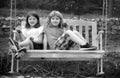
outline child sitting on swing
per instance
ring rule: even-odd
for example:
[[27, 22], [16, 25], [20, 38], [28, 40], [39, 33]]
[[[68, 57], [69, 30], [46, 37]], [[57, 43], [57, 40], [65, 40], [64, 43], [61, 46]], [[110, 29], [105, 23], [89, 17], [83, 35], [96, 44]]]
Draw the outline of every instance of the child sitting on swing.
[[28, 13], [28, 14], [26, 18], [26, 23], [24, 27], [23, 26], [21, 31], [19, 30], [18, 29], [18, 34], [22, 37], [23, 41], [17, 42], [19, 41], [11, 40], [13, 39], [9, 38], [10, 43], [15, 45], [16, 49], [19, 50], [22, 48], [20, 47], [25, 47], [25, 49], [31, 49], [31, 48], [30, 48], [32, 44], [32, 50], [33, 49], [43, 49], [43, 29], [44, 27], [40, 25], [39, 15], [35, 12], [32, 12]]
[[81, 48], [85, 48], [89, 49], [93, 48], [92, 49], [94, 48], [89, 45], [89, 44], [83, 37], [80, 33], [76, 31], [68, 30], [65, 31], [63, 25], [63, 18], [62, 14], [58, 11], [53, 11], [48, 15], [48, 19], [46, 27], [44, 27], [44, 32], [46, 35], [46, 36], [50, 49], [55, 50], [68, 50], [72, 47], [74, 47], [74, 44], [79, 44]]

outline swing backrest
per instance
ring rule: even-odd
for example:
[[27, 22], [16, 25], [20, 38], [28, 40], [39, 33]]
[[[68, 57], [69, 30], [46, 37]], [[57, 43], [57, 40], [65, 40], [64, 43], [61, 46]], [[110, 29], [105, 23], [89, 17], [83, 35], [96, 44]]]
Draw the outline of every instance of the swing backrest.
[[97, 22], [90, 21], [80, 20], [66, 19], [65, 20], [65, 21], [69, 26], [71, 28], [74, 30], [76, 30], [81, 33], [84, 37], [91, 45], [96, 46], [97, 46], [97, 41], [96, 43], [97, 39], [96, 41], [97, 33]]
[[[79, 31], [90, 44], [94, 46], [98, 46], [96, 38], [97, 36], [98, 31], [97, 30], [97, 22], [95, 21], [88, 21], [82, 20], [68, 19], [64, 19], [64, 22], [68, 24], [69, 29], [71, 29]], [[45, 25], [46, 23], [46, 19], [45, 18], [41, 19], [43, 18], [39, 19], [42, 21], [40, 21], [42, 25]]]
[[[98, 40], [96, 40], [97, 34], [98, 36], [97, 26], [97, 22], [95, 21], [90, 21], [82, 20], [68, 19], [64, 19], [64, 22], [68, 24], [68, 28], [72, 30], [76, 30], [83, 35], [83, 36], [91, 45], [96, 46], [99, 48], [100, 46], [98, 42]], [[40, 18], [40, 22], [42, 26], [43, 24], [45, 26], [47, 22], [47, 19], [45, 18]], [[21, 23], [24, 24], [25, 24], [25, 20], [24, 22]]]

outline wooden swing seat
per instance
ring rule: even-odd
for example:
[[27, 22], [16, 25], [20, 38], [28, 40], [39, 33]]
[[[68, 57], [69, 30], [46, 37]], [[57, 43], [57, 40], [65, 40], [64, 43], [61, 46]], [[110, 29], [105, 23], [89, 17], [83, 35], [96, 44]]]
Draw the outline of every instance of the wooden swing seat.
[[39, 61], [40, 59], [43, 60], [43, 59], [48, 60], [54, 60], [57, 61], [55, 60], [60, 61], [86, 61], [96, 59], [101, 59], [104, 53], [104, 51], [102, 50], [95, 50], [89, 51], [75, 50], [27, 50], [27, 54], [26, 52], [25, 56], [22, 57], [21, 60], [34, 61], [34, 60]]
[[[105, 52], [102, 48], [103, 45], [102, 42], [103, 44], [102, 39], [102, 35], [103, 31], [98, 31], [97, 28], [97, 23], [95, 20], [94, 22], [92, 21], [78, 20], [68, 19], [63, 20], [69, 25], [69, 29], [71, 27], [74, 29], [72, 30], [76, 30], [80, 32], [85, 38], [88, 42], [92, 44], [92, 45], [97, 47], [97, 50], [84, 50], [86, 51], [82, 50], [27, 50], [27, 52], [20, 60], [20, 61], [24, 60], [29, 61], [35, 61], [33, 60], [38, 61], [42, 60], [61, 61], [83, 61], [96, 60], [98, 61], [97, 70], [97, 74], [103, 74], [103, 56]], [[46, 21], [46, 19], [42, 19], [41, 17], [41, 24], [44, 25], [45, 25]], [[19, 62], [16, 63], [18, 63], [17, 66], [17, 73], [19, 70]], [[11, 67], [12, 71], [13, 70], [12, 68], [14, 67]]]

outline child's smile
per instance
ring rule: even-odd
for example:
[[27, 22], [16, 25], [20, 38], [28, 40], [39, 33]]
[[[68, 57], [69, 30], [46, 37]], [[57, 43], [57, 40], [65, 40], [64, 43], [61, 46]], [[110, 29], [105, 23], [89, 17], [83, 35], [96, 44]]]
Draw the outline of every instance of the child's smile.
[[37, 18], [33, 16], [30, 16], [28, 19], [28, 23], [31, 24], [29, 25], [33, 27], [34, 26], [37, 24]]
[[51, 24], [54, 26], [58, 26], [60, 22], [60, 18], [57, 16], [53, 16], [51, 19]]

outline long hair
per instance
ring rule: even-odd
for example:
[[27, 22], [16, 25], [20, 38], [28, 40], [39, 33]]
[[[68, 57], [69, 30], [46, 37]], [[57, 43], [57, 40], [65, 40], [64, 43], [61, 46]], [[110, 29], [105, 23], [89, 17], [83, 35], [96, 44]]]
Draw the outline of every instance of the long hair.
[[37, 22], [34, 26], [34, 28], [37, 28], [41, 26], [40, 23], [39, 15], [34, 11], [30, 11], [32, 12], [29, 12], [26, 18], [26, 23], [25, 28], [30, 28], [31, 27], [29, 23], [28, 24], [28, 19], [30, 16], [34, 16], [37, 20]]
[[51, 22], [51, 18], [55, 16], [56, 16], [60, 18], [60, 22], [58, 26], [59, 28], [63, 28], [62, 25], [63, 27], [62, 23], [63, 25], [63, 16], [59, 11], [55, 11], [55, 10], [51, 12], [48, 16], [47, 22], [47, 26], [51, 26], [52, 25]]

